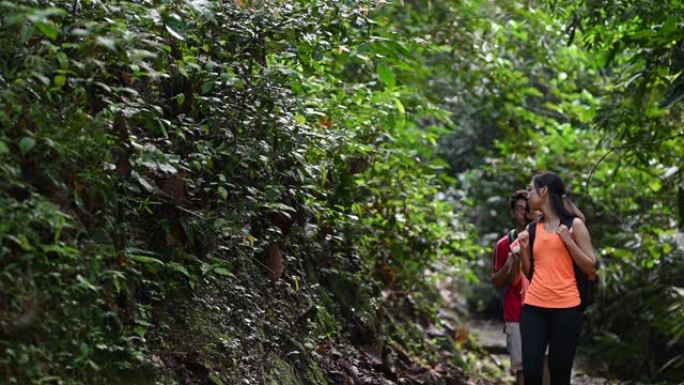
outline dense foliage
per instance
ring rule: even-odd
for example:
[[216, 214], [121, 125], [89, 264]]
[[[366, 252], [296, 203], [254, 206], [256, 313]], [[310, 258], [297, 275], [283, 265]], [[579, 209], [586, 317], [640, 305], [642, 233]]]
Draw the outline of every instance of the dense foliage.
[[465, 238], [448, 203], [433, 199], [439, 187], [434, 171], [432, 151], [445, 114], [425, 101], [420, 90], [398, 84], [393, 74], [395, 65], [411, 69], [414, 43], [397, 39], [368, 16], [372, 4], [325, 2], [188, 2], [158, 3], [121, 1], [113, 2], [1, 2], [0, 115], [2, 284], [0, 375], [5, 383], [110, 383], [133, 376], [149, 382], [156, 377], [232, 383], [235, 377], [261, 384], [269, 374], [253, 366], [268, 363], [270, 354], [280, 356], [339, 333], [375, 334], [375, 314], [383, 304], [374, 302], [380, 283], [391, 288], [398, 280], [406, 291], [422, 287], [420, 278], [434, 260], [453, 257], [456, 238]]
[[[534, 172], [553, 169], [569, 182], [570, 192], [586, 215], [602, 267], [602, 291], [600, 300], [587, 315], [584, 333], [598, 364], [626, 378], [679, 379], [684, 371], [683, 316], [684, 245], [681, 231], [684, 220], [681, 165], [682, 159], [681, 50], [683, 30], [676, 20], [682, 9], [678, 2], [567, 2], [540, 4], [535, 8], [483, 6], [483, 12], [503, 12], [490, 26], [504, 42], [485, 45], [493, 39], [488, 36], [476, 58], [485, 58], [484, 63], [470, 65], [476, 69], [488, 64], [487, 58], [498, 58], [482, 80], [483, 86], [493, 84], [497, 92], [484, 94], [473, 103], [464, 99], [461, 108], [472, 111], [468, 132], [475, 132], [484, 121], [493, 140], [474, 149], [474, 163], [458, 175], [457, 197], [470, 208], [468, 215], [491, 245], [509, 227], [507, 198], [512, 190], [526, 186]], [[458, 173], [460, 159], [451, 155], [453, 143], [466, 140], [459, 130], [444, 146]], [[481, 273], [487, 287], [488, 256], [482, 256]], [[488, 299], [481, 294], [473, 297], [475, 306], [486, 306]], [[473, 78], [468, 70], [463, 76]], [[493, 79], [516, 79], [501, 82]]]
[[471, 366], [458, 341], [425, 339], [405, 322], [411, 316], [426, 330], [434, 320], [437, 300], [425, 275], [437, 265], [468, 283], [479, 274], [481, 285], [468, 288], [473, 303], [491, 300], [488, 275], [492, 242], [508, 228], [507, 197], [511, 190], [525, 186], [535, 171], [554, 169], [569, 182], [572, 195], [585, 213], [602, 265], [602, 298], [587, 314], [585, 334], [600, 362], [617, 376], [662, 381], [680, 380], [684, 369], [684, 188], [681, 167], [684, 31], [678, 2], [586, 1], [280, 1], [26, 1], [0, 2], [0, 339], [0, 379], [7, 383], [217, 383], [265, 383], [288, 372], [302, 383], [342, 382], [335, 370], [323, 371], [338, 345], [373, 346], [383, 363], [398, 359], [434, 368], [446, 349], [450, 365]]

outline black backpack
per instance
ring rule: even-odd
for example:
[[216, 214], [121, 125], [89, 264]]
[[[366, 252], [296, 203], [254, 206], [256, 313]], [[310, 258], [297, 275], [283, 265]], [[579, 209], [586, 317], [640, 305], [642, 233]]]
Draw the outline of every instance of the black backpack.
[[[589, 275], [583, 272], [573, 260], [573, 266], [577, 285], [581, 300], [580, 309], [582, 312], [595, 301], [595, 297], [598, 289], [598, 280], [596, 274]], [[534, 270], [533, 245], [538, 221], [533, 221], [528, 225], [530, 258], [530, 282], [531, 282]], [[561, 225], [566, 225], [570, 230], [575, 217], [571, 217], [561, 221]]]

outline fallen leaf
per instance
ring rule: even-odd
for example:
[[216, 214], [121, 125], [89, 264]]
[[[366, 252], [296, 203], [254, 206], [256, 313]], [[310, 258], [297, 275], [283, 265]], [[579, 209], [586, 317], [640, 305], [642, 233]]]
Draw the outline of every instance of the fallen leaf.
[[465, 325], [461, 325], [456, 329], [454, 338], [456, 342], [462, 345], [466, 343], [468, 341], [469, 337], [469, 331], [468, 329]]
[[164, 193], [170, 197], [175, 204], [179, 204], [183, 203], [186, 199], [187, 194], [186, 192], [187, 190], [185, 181], [181, 178], [177, 176], [173, 176], [168, 178], [162, 179], [158, 184], [160, 188]]
[[269, 246], [267, 250], [267, 265], [269, 269], [269, 275], [271, 279], [275, 281], [281, 278], [284, 271], [284, 264], [281, 251], [277, 243], [274, 243]]

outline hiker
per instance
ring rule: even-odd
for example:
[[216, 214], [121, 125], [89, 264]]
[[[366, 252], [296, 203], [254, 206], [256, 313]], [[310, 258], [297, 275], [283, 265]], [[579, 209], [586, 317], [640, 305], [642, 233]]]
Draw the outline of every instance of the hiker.
[[524, 384], [529, 385], [542, 385], [544, 355], [548, 345], [548, 361], [551, 385], [569, 385], [575, 353], [581, 330], [581, 300], [576, 278], [575, 265], [585, 274], [594, 274], [596, 267], [596, 260], [588, 231], [583, 220], [566, 210], [565, 186], [559, 175], [549, 172], [533, 176], [528, 197], [529, 210], [542, 210], [542, 217], [531, 223], [518, 237], [521, 248], [522, 269], [526, 277], [530, 279], [530, 285], [524, 296], [520, 322], [522, 341]]
[[[564, 195], [563, 199], [566, 210], [577, 217], [586, 222], [584, 215], [569, 197], [565, 196]], [[550, 385], [550, 377], [548, 363], [548, 344], [545, 351], [544, 359], [543, 374], [543, 385]], [[537, 221], [542, 215], [541, 210], [529, 210], [529, 204], [528, 207], [528, 216], [529, 222]], [[529, 284], [525, 286], [522, 295], [523, 301], [525, 296], [525, 292], [528, 288]]]
[[511, 359], [511, 369], [518, 385], [523, 385], [523, 363], [521, 337], [519, 324], [523, 293], [528, 283], [527, 279], [521, 274], [520, 265], [520, 254], [511, 252], [510, 244], [516, 239], [518, 234], [524, 230], [529, 221], [528, 217], [527, 190], [517, 190], [510, 199], [510, 216], [515, 227], [502, 237], [496, 244], [493, 256], [493, 265], [491, 281], [496, 290], [500, 292], [503, 299], [503, 318], [505, 323], [506, 345]]

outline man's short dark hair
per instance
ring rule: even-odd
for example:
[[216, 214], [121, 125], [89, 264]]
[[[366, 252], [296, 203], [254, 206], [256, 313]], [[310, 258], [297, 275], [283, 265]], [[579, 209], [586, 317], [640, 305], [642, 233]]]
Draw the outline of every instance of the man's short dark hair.
[[512, 194], [510, 201], [510, 206], [511, 210], [515, 209], [516, 202], [519, 200], [524, 200], [527, 207], [528, 192], [527, 190], [521, 189], [516, 191]]

